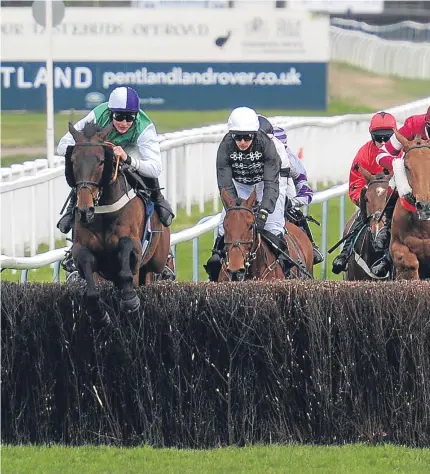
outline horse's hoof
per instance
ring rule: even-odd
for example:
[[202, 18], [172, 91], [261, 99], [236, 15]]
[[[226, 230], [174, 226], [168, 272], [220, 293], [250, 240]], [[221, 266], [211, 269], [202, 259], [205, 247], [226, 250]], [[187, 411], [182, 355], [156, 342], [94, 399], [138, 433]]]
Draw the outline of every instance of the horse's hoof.
[[140, 307], [140, 300], [137, 294], [135, 294], [135, 296], [129, 299], [121, 299], [120, 302], [121, 309], [131, 313], [137, 311]]

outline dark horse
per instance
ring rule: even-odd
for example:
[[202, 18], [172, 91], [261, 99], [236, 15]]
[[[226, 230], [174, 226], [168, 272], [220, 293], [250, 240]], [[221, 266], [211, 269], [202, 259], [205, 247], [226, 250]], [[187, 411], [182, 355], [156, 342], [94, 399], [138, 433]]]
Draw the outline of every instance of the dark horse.
[[[226, 251], [226, 258], [221, 270], [218, 281], [240, 281], [252, 279], [266, 280], [279, 279], [285, 279], [284, 271], [279, 261], [267, 243], [256, 230], [255, 217], [253, 209], [256, 204], [257, 196], [255, 188], [250, 196], [239, 205], [223, 188], [220, 193], [226, 212], [224, 223], [224, 243]], [[303, 231], [293, 224], [287, 222], [285, 239], [291, 259], [298, 264], [302, 271], [295, 266], [290, 270], [290, 277], [309, 278], [313, 275], [313, 250], [311, 242]]]
[[397, 202], [393, 215], [391, 233], [390, 251], [394, 262], [396, 279], [430, 279], [430, 140], [426, 140], [416, 137], [411, 142], [396, 131], [396, 136], [402, 145], [405, 153], [404, 158], [394, 163], [396, 183], [398, 187], [400, 198]]
[[345, 228], [345, 233], [347, 233], [356, 219], [361, 219], [363, 223], [362, 229], [357, 235], [344, 277], [345, 280], [364, 280], [387, 279], [389, 275], [381, 278], [373, 275], [370, 269], [373, 264], [383, 256], [383, 251], [375, 249], [373, 243], [377, 234], [383, 227], [385, 223], [385, 218], [382, 214], [389, 196], [389, 182], [392, 175], [379, 174], [375, 175], [358, 165], [358, 170], [363, 176], [367, 182], [366, 186], [361, 190], [360, 203], [360, 212], [355, 212], [348, 222]]
[[151, 241], [143, 253], [142, 242], [146, 220], [146, 207], [143, 201], [129, 185], [119, 163], [120, 159], [114, 157], [111, 144], [104, 141], [111, 130], [111, 125], [103, 129], [92, 123], [86, 125], [82, 132], [78, 131], [69, 122], [69, 130], [76, 143], [72, 151], [66, 154], [66, 165], [65, 170], [67, 182], [77, 193], [77, 211], [75, 215], [75, 236], [72, 254], [76, 266], [80, 275], [87, 283], [86, 295], [88, 304], [93, 313], [101, 316], [98, 291], [95, 284], [95, 278], [112, 281], [120, 291], [121, 307], [129, 311], [136, 311], [141, 304], [135, 289], [139, 284], [145, 284], [149, 272], [162, 273], [168, 259], [170, 242], [170, 229], [163, 226], [155, 212], [151, 218]]

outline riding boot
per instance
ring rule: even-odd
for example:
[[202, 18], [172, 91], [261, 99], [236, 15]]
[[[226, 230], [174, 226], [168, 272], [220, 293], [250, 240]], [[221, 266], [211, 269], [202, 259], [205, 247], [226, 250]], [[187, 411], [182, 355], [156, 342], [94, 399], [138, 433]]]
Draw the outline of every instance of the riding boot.
[[[299, 221], [300, 228], [305, 232], [312, 244], [313, 250], [313, 264], [316, 265], [324, 261], [324, 257], [323, 256], [319, 250], [313, 238], [313, 236], [308, 222], [304, 215], [303, 214], [303, 218]], [[302, 214], [300, 210], [299, 212]]]
[[392, 218], [395, 206], [395, 202], [388, 206], [385, 211], [386, 220], [383, 228], [377, 234], [373, 243], [374, 250], [384, 251], [388, 248], [390, 240], [391, 230], [391, 226]]
[[332, 271], [334, 274], [338, 274], [346, 270], [347, 264], [352, 251], [352, 247], [357, 233], [363, 224], [362, 220], [359, 216], [354, 222], [349, 231], [347, 239], [344, 242], [343, 247], [341, 252], [334, 260], [332, 264]]
[[392, 267], [393, 262], [392, 259], [389, 249], [388, 248], [385, 252], [383, 257], [373, 264], [370, 270], [375, 276], [382, 277], [386, 276]]
[[[295, 266], [291, 259], [288, 258], [281, 253], [279, 253], [278, 258], [279, 262], [282, 267], [284, 274], [285, 278], [289, 278], [290, 276], [290, 270]], [[286, 242], [285, 241], [285, 233], [281, 233], [276, 236], [279, 240], [279, 249], [287, 255], [289, 255], [289, 250]]]
[[71, 195], [70, 200], [65, 213], [60, 219], [57, 224], [57, 228], [64, 234], [67, 234], [73, 228], [74, 224], [74, 212], [77, 202], [77, 194], [74, 189]]
[[151, 192], [151, 198], [154, 203], [155, 209], [160, 220], [163, 225], [167, 227], [170, 226], [175, 216], [169, 203], [165, 198], [161, 192], [158, 178], [142, 177], [144, 182]]
[[215, 240], [211, 256], [204, 267], [204, 268], [209, 276], [209, 281], [217, 281], [219, 276], [220, 271], [222, 266], [222, 260], [225, 256], [224, 247], [224, 236], [218, 235]]

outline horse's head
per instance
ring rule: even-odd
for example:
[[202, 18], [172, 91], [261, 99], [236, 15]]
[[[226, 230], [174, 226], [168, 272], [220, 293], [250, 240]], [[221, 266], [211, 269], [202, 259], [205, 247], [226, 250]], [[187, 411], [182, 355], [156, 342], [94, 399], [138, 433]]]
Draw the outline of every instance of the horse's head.
[[407, 178], [412, 191], [412, 199], [414, 202], [417, 210], [418, 216], [420, 220], [430, 220], [430, 140], [423, 139], [418, 135], [411, 142], [396, 131], [395, 133], [397, 138], [402, 145], [405, 153], [404, 158], [404, 165]]
[[96, 124], [90, 123], [86, 124], [82, 131], [77, 131], [71, 123], [69, 123], [69, 130], [75, 141], [75, 146], [69, 148], [66, 154], [66, 177], [68, 184], [72, 187], [76, 188], [78, 200], [77, 201], [78, 215], [82, 223], [90, 223], [94, 217], [95, 207], [100, 196], [101, 187], [107, 186], [112, 177], [113, 165], [113, 152], [110, 146], [108, 146], [103, 142], [113, 127], [111, 125], [101, 130]]
[[224, 223], [224, 231], [225, 229], [224, 241], [227, 255], [226, 262], [226, 271], [231, 281], [243, 281], [246, 275], [249, 266], [255, 256], [257, 236], [255, 218], [253, 207], [256, 203], [257, 196], [255, 188], [248, 198], [240, 204], [231, 197], [223, 187], [221, 192], [221, 196], [226, 212]]
[[384, 215], [381, 219], [381, 215], [385, 207], [386, 202], [389, 196], [389, 182], [392, 176], [392, 174], [387, 175], [383, 173], [374, 175], [359, 165], [355, 167], [363, 176], [366, 180], [367, 184], [361, 191], [360, 202], [360, 209], [362, 216], [368, 219], [371, 235], [373, 240], [384, 225], [386, 219]]

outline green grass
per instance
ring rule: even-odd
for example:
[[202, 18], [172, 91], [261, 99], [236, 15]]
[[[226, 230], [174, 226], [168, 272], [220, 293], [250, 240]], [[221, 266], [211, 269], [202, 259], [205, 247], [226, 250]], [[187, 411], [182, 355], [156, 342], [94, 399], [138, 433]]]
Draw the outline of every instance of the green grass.
[[292, 473], [296, 474], [313, 473], [331, 474], [336, 473], [348, 474], [415, 473], [429, 473], [430, 450], [413, 449], [389, 445], [367, 446], [357, 444], [341, 446], [253, 446], [242, 448], [223, 448], [207, 450], [154, 449], [146, 446], [137, 448], [89, 447], [62, 447], [58, 446], [44, 447], [22, 446], [16, 447], [6, 446], [2, 448], [2, 458], [1, 462], [3, 474], [70, 474], [74, 473], [95, 474], [138, 474], [217, 473], [221, 474], [234, 473], [258, 474], [269, 473]]
[[[1, 123], [1, 147], [19, 147], [44, 146], [46, 142], [46, 115], [42, 113], [32, 113], [28, 112], [22, 113], [3, 112]], [[156, 125], [158, 133], [163, 133], [214, 124], [225, 123], [231, 110], [226, 109], [213, 111], [148, 111], [149, 115]], [[335, 98], [329, 105], [327, 111], [317, 111], [274, 109], [263, 109], [258, 112], [269, 116], [278, 115], [294, 116], [329, 115], [335, 115], [347, 113], [366, 113], [371, 111], [368, 107], [352, 106]], [[56, 143], [67, 132], [67, 121], [75, 122], [85, 115], [76, 111], [72, 113], [56, 113], [55, 118], [55, 133]]]
[[[181, 281], [192, 281], [192, 241], [178, 244], [176, 248], [176, 254], [177, 278]], [[211, 203], [207, 203], [203, 213], [199, 212], [197, 206], [193, 207], [191, 216], [187, 216], [184, 209], [179, 209], [178, 214], [172, 226], [172, 232], [177, 232], [185, 228], [193, 226], [203, 217], [214, 213]], [[328, 219], [328, 249], [340, 239], [339, 219], [339, 210], [340, 204], [339, 199], [333, 199], [329, 202]], [[210, 256], [214, 238], [212, 230], [199, 238], [199, 276], [200, 280], [207, 280], [207, 274], [202, 266]], [[47, 282], [52, 281], [53, 275], [53, 270], [49, 265], [36, 270], [30, 270], [28, 274], [28, 280], [34, 282]], [[1, 280], [20, 282], [21, 271], [13, 272], [10, 270], [4, 270], [1, 274]], [[322, 221], [322, 204], [316, 204], [310, 206], [310, 212], [312, 216], [320, 222]], [[339, 252], [339, 249], [329, 256], [328, 261], [328, 279], [341, 279], [342, 275], [333, 275], [331, 272], [331, 263], [334, 258]], [[321, 240], [321, 228], [311, 223], [311, 227], [316, 241], [320, 246]], [[346, 217], [348, 217], [354, 212], [354, 207], [348, 199], [346, 209]], [[314, 274], [316, 278], [320, 278], [322, 267], [319, 265], [315, 267]], [[66, 241], [56, 241], [56, 247], [59, 248], [66, 246]], [[41, 245], [38, 250], [39, 253], [47, 251], [47, 245]], [[63, 282], [65, 277], [64, 272], [61, 270], [60, 276]]]

